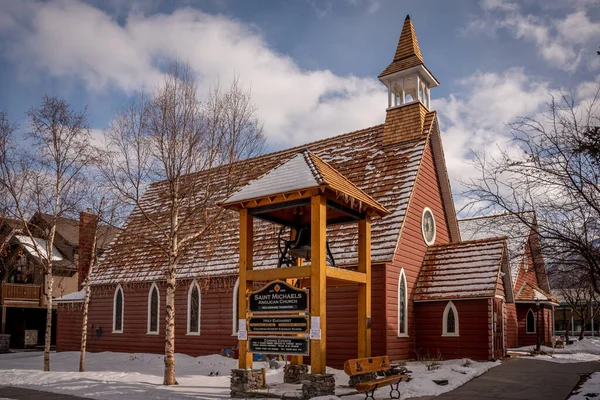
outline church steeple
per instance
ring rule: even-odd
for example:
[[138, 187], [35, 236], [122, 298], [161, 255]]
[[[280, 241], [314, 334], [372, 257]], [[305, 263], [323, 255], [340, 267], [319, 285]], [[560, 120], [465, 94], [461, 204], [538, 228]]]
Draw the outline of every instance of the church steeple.
[[418, 42], [413, 24], [409, 16], [407, 14], [401, 33], [395, 54], [392, 62], [379, 76], [380, 81], [388, 88], [388, 108], [409, 104], [415, 102], [421, 102], [428, 110], [430, 105], [430, 89], [439, 85], [437, 80], [425, 66]]

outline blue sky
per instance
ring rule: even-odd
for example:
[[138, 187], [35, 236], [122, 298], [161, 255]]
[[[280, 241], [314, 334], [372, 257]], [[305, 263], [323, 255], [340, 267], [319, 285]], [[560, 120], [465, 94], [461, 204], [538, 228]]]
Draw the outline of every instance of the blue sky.
[[0, 0], [0, 107], [26, 128], [25, 111], [39, 102], [44, 94], [59, 95], [78, 108], [88, 106], [89, 119], [98, 136], [135, 91], [156, 86], [161, 78], [161, 65], [175, 57], [189, 62], [199, 79], [201, 92], [218, 79], [226, 83], [235, 73], [252, 90], [259, 113], [264, 122], [270, 149], [278, 149], [384, 122], [387, 95], [376, 77], [391, 62], [406, 13], [412, 18], [426, 64], [442, 84], [432, 90], [433, 106], [439, 113], [447, 161], [455, 192], [460, 179], [467, 179], [472, 172], [466, 162], [470, 150], [493, 152], [496, 145], [506, 146], [508, 134], [505, 124], [518, 116], [539, 114], [550, 95], [571, 90], [581, 102], [591, 97], [600, 78], [600, 56], [596, 55], [600, 42], [600, 4], [591, 0], [549, 0], [516, 2], [497, 0], [426, 1], [342, 0], [235, 1], [231, 0], [144, 1], [98, 0], [85, 2], [73, 0], [24, 1]]

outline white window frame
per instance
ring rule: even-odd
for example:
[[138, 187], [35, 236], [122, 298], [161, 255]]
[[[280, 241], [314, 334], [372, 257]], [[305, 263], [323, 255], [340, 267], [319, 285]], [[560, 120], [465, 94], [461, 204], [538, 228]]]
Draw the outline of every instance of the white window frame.
[[[449, 301], [446, 306], [444, 310], [443, 317], [443, 325], [442, 336], [447, 337], [459, 337], [459, 318], [457, 310], [453, 302]], [[452, 310], [454, 315], [455, 321], [455, 332], [448, 332], [447, 319], [450, 310]]]
[[[437, 233], [437, 227], [434, 213], [433, 212], [429, 207], [424, 207], [423, 212], [422, 210], [421, 227], [422, 237], [427, 245], [433, 245], [435, 242], [436, 237]], [[424, 229], [424, 219], [426, 212], [427, 212], [431, 213], [433, 224], [434, 233], [432, 239], [429, 241], [427, 240], [426, 235]]]
[[239, 277], [238, 277], [234, 285], [233, 294], [232, 299], [233, 297], [232, 308], [232, 336], [237, 336], [238, 332], [238, 312], [237, 307], [239, 300], [238, 291], [239, 293]]
[[[408, 337], [408, 285], [405, 273], [402, 267], [398, 280], [397, 297], [398, 297], [397, 302], [397, 337]], [[400, 318], [401, 313], [400, 306], [400, 290], [401, 286], [402, 278], [404, 278], [405, 287], [404, 288], [404, 332], [400, 332], [400, 327], [401, 323]]]
[[[119, 284], [118, 284], [115, 290], [113, 297], [113, 314], [112, 318], [113, 324], [112, 328], [112, 333], [123, 333], [124, 329], [124, 302], [125, 304], [124, 296], [124, 292], [121, 285]], [[122, 301], [121, 306], [121, 328], [120, 330], [116, 330], [116, 305], [117, 295], [120, 290], [121, 294]]]
[[[201, 331], [201, 295], [200, 286], [195, 278], [191, 283], [188, 290], [187, 313], [187, 335], [199, 336]], [[193, 288], [197, 288], [198, 292], [198, 326], [197, 332], [191, 331], [190, 321], [191, 311], [191, 296]]]
[[[530, 307], [526, 315], [525, 326], [527, 335], [528, 334], [535, 334], [537, 330], [537, 320], [536, 315]], [[532, 314], [534, 323], [533, 324], [534, 331], [529, 331], [528, 328], [528, 317], [530, 313]]]
[[[160, 327], [160, 291], [158, 287], [154, 281], [150, 288], [148, 295], [147, 321], [147, 334], [152, 335], [156, 335], [159, 333]], [[152, 293], [155, 289], [157, 293], [157, 324], [155, 332], [151, 330], [151, 305]]]

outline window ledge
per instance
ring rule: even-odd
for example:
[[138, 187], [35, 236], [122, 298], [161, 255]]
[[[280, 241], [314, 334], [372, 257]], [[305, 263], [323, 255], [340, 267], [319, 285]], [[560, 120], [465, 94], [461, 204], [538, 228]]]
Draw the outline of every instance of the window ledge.
[[403, 334], [399, 334], [398, 333], [397, 338], [406, 338], [410, 336], [406, 333], [401, 333]]
[[461, 336], [457, 333], [445, 333], [440, 336], [444, 337], [457, 337]]
[[117, 331], [114, 330], [110, 333], [121, 334], [123, 333], [123, 330]]
[[146, 335], [157, 335], [160, 333], [158, 332], [147, 332]]
[[536, 332], [525, 332], [528, 334], [536, 334]]
[[185, 335], [190, 336], [200, 336], [200, 332], [187, 332], [187, 334]]

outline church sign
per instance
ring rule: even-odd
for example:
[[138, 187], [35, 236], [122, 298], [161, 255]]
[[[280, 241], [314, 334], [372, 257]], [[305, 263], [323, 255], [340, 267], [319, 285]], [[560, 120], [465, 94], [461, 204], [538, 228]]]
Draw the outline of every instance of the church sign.
[[295, 334], [308, 333], [308, 316], [280, 316], [259, 316], [261, 317], [254, 316], [249, 319], [249, 333], [267, 333], [290, 334]]
[[250, 294], [249, 299], [249, 313], [262, 312], [284, 312], [288, 313], [293, 312], [308, 312], [309, 298], [309, 291], [305, 289], [298, 289], [283, 281], [277, 280], [268, 284], [261, 289]]
[[305, 356], [309, 355], [309, 338], [279, 337], [250, 337], [248, 340], [249, 352], [253, 353], [270, 354], [294, 355]]

